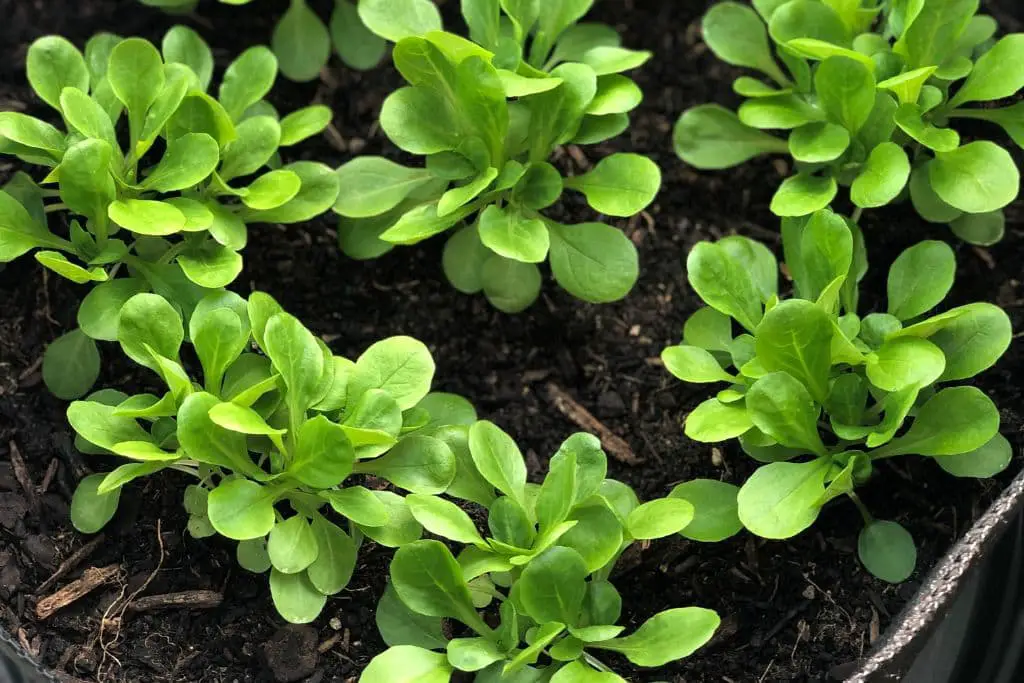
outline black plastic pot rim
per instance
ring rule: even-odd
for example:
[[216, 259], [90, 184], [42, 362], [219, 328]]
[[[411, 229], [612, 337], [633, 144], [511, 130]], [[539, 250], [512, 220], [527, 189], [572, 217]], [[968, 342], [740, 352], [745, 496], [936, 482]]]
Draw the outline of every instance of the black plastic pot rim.
[[1006, 529], [1024, 510], [1024, 472], [1022, 472], [931, 571], [913, 598], [904, 608], [868, 656], [860, 664], [854, 674], [846, 679], [846, 683], [879, 683], [903, 680], [920, 653], [944, 618], [950, 611], [973, 571], [986, 560]]

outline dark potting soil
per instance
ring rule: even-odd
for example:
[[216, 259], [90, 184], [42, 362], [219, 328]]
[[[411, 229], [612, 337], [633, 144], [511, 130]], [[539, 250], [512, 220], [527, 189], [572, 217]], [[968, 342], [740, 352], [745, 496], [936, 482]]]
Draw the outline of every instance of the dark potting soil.
[[[695, 242], [738, 232], [778, 247], [777, 222], [768, 211], [770, 196], [788, 169], [781, 160], [759, 160], [722, 173], [698, 173], [674, 157], [671, 127], [683, 109], [707, 101], [736, 104], [729, 85], [737, 72], [717, 62], [700, 41], [699, 19], [708, 1], [603, 0], [593, 15], [622, 29], [628, 46], [653, 50], [657, 57], [635, 75], [647, 95], [628, 134], [600, 148], [562, 156], [560, 163], [575, 170], [615, 150], [649, 153], [664, 169], [664, 190], [646, 215], [618, 223], [641, 250], [642, 276], [634, 292], [622, 302], [602, 306], [582, 305], [549, 282], [538, 305], [518, 317], [497, 313], [480, 297], [462, 296], [445, 283], [440, 266], [441, 240], [398, 250], [374, 262], [356, 263], [339, 254], [331, 216], [299, 226], [253, 228], [239, 291], [267, 290], [340, 353], [353, 357], [373, 341], [395, 334], [413, 335], [430, 345], [437, 362], [436, 388], [463, 394], [519, 441], [535, 476], [563, 439], [577, 430], [550, 398], [550, 384], [569, 394], [630, 445], [642, 463], [611, 462], [611, 472], [647, 498], [665, 495], [675, 483], [699, 476], [740, 483], [754, 467], [732, 444], [718, 449], [687, 441], [680, 421], [708, 392], [673, 380], [656, 361], [662, 347], [679, 341], [683, 320], [701, 304], [687, 285], [681, 259]], [[64, 414], [66, 405], [45, 392], [38, 367], [44, 347], [72, 324], [83, 290], [46, 273], [24, 258], [0, 274], [0, 623], [68, 681], [352, 681], [382, 647], [372, 616], [384, 583], [390, 551], [367, 545], [352, 583], [311, 627], [285, 628], [271, 605], [265, 577], [255, 577], [237, 568], [231, 543], [190, 538], [180, 502], [185, 479], [163, 474], [125, 489], [120, 511], [98, 545], [64, 577], [40, 590], [59, 564], [90, 540], [70, 528], [67, 505], [78, 477], [110, 464], [76, 455]], [[632, 681], [815, 681], [842, 676], [914, 593], [918, 581], [996, 495], [1011, 473], [983, 482], [953, 479], [922, 458], [886, 461], [861, 495], [879, 518], [898, 520], [910, 529], [919, 545], [918, 572], [904, 585], [891, 586], [868, 576], [856, 559], [857, 512], [847, 503], [828, 507], [812, 530], [788, 542], [769, 542], [744, 534], [718, 545], [677, 540], [657, 543], [623, 564], [617, 576], [631, 627], [669, 606], [699, 605], [717, 609], [725, 619], [716, 640], [688, 660], [655, 672], [633, 670], [624, 660], [612, 663]], [[1019, 280], [1024, 256], [1024, 205], [1010, 206], [1007, 239], [997, 247], [980, 251], [954, 241], [943, 227], [926, 225], [904, 206], [867, 213], [863, 222], [873, 265], [865, 307], [880, 306], [888, 266], [899, 251], [923, 238], [949, 239], [958, 253], [959, 277], [949, 304], [992, 299], [1007, 308], [1018, 330], [1024, 323], [1024, 288]], [[40, 34], [61, 33], [80, 45], [97, 30], [158, 39], [176, 20], [127, 0], [0, 0], [0, 108], [50, 116], [26, 86], [23, 68], [27, 45]], [[398, 156], [374, 123], [382, 99], [400, 82], [390, 65], [358, 74], [335, 63], [316, 84], [280, 83], [272, 98], [284, 112], [316, 100], [334, 107], [337, 132], [292, 149], [298, 156], [337, 165], [359, 152]], [[202, 16], [184, 20], [208, 37], [221, 67], [250, 44], [267, 41], [283, 0], [260, 0], [243, 9], [203, 1]], [[1002, 408], [1003, 431], [1018, 451], [1022, 444], [1021, 349], [1015, 344], [998, 366], [977, 380]], [[197, 590], [223, 593], [220, 607], [120, 614], [109, 607], [120, 597]], [[41, 622], [35, 618], [35, 602], [92, 568], [115, 566], [112, 581]], [[134, 388], [152, 381], [107, 347], [101, 386]], [[568, 223], [596, 219], [583, 202], [571, 197], [556, 210]], [[1013, 0], [990, 7], [1009, 32], [1022, 28], [1010, 13]], [[447, 0], [444, 12], [454, 26], [457, 2]], [[19, 167], [5, 159], [0, 167], [3, 178]], [[325, 15], [330, 2], [314, 2]]]

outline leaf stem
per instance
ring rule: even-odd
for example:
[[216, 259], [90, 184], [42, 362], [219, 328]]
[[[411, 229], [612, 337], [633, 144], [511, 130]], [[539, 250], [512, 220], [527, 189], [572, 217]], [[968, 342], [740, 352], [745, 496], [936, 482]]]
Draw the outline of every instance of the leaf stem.
[[587, 662], [589, 664], [599, 671], [610, 673], [615, 673], [613, 669], [612, 669], [588, 652], [584, 651], [583, 657]]
[[874, 521], [873, 517], [856, 493], [851, 491], [846, 493], [857, 507], [866, 525], [871, 525]]
[[857, 207], [852, 214], [851, 219], [853, 223], [859, 223], [861, 217], [863, 213], [863, 207]]
[[55, 203], [44, 207], [44, 212], [48, 214], [58, 211], [63, 210], [68, 208], [66, 204], [62, 203]]

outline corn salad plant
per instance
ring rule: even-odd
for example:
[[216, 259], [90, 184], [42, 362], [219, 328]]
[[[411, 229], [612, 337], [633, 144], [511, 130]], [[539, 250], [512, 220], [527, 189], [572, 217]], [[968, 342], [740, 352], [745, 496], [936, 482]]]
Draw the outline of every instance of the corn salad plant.
[[[162, 52], [146, 40], [99, 34], [90, 39], [83, 54], [71, 43], [57, 35], [40, 38], [30, 46], [27, 57], [27, 77], [38, 97], [61, 115], [63, 129], [21, 112], [0, 112], [0, 152], [50, 170], [37, 184], [20, 173], [0, 193], [0, 261], [6, 262], [30, 252], [48, 269], [77, 283], [94, 285], [78, 312], [79, 327], [51, 344], [44, 357], [43, 375], [52, 392], [64, 399], [82, 397], [97, 379], [100, 362], [95, 340], [115, 341], [118, 310], [132, 295], [150, 290], [170, 299], [188, 315], [206, 292], [228, 285], [240, 272], [249, 223], [298, 223], [326, 211], [339, 192], [337, 177], [326, 165], [305, 161], [281, 166], [280, 151], [322, 131], [331, 119], [331, 109], [317, 104], [281, 118], [264, 99], [277, 77], [277, 60], [265, 46], [248, 49], [226, 69], [216, 98], [207, 93], [214, 69], [210, 49], [194, 31], [177, 25], [163, 39]], [[62, 229], [50, 214], [67, 215], [67, 231]]]
[[[311, 622], [321, 611], [328, 596], [340, 592], [349, 582], [363, 537], [393, 548], [419, 539], [422, 529], [403, 498], [392, 491], [367, 489], [353, 478], [372, 474], [429, 502], [456, 482], [456, 459], [443, 426], [475, 421], [473, 406], [457, 395], [429, 393], [435, 365], [425, 345], [405, 336], [374, 343], [355, 362], [333, 354], [330, 349], [268, 295], [254, 292], [247, 301], [230, 291], [207, 295], [198, 303], [187, 327], [189, 343], [202, 369], [201, 380], [190, 375], [183, 361], [185, 330], [182, 317], [168, 301], [153, 293], [138, 293], [125, 303], [119, 318], [118, 339], [124, 352], [135, 362], [155, 372], [167, 387], [162, 394], [145, 393], [129, 396], [108, 389], [70, 405], [67, 414], [83, 453], [118, 455], [130, 461], [109, 472], [83, 478], [72, 499], [72, 523], [82, 532], [95, 533], [115, 514], [123, 485], [169, 468], [196, 477], [183, 496], [191, 534], [198, 538], [217, 534], [237, 542], [237, 562], [254, 573], [268, 572], [273, 602], [286, 621]], [[325, 512], [331, 508], [346, 522], [340, 526]]]
[[977, 387], [955, 385], [991, 367], [1008, 348], [1013, 333], [1008, 315], [992, 303], [972, 303], [933, 314], [953, 285], [956, 264], [953, 252], [945, 243], [927, 240], [900, 253], [888, 273], [886, 311], [858, 315], [856, 284], [867, 268], [856, 227], [843, 218], [824, 209], [806, 218], [786, 220], [783, 225], [785, 261], [794, 283], [794, 297], [780, 301], [777, 285], [778, 264], [768, 248], [739, 235], [696, 245], [686, 262], [689, 283], [706, 304], [685, 323], [682, 344], [664, 350], [662, 357], [669, 372], [689, 383], [723, 383], [727, 386], [686, 416], [685, 434], [700, 442], [738, 440], [743, 452], [763, 464], [742, 486], [737, 496], [738, 516], [747, 529], [764, 538], [789, 539], [812, 525], [825, 503], [844, 496], [856, 503], [864, 518], [858, 554], [869, 571], [890, 583], [905, 580], [915, 568], [916, 550], [910, 534], [895, 522], [873, 519], [854, 491], [871, 477], [880, 459], [912, 455], [929, 457], [955, 477], [990, 477], [1006, 468], [1012, 456], [1009, 442], [999, 434], [1000, 414], [993, 402]]
[[[290, 0], [289, 8], [276, 23], [271, 40], [271, 47], [278, 60], [281, 73], [290, 80], [302, 82], [315, 80], [328, 63], [333, 50], [347, 67], [367, 71], [379, 64], [387, 49], [386, 39], [395, 41], [406, 35], [441, 29], [441, 17], [432, 0], [334, 0], [334, 7], [326, 24], [305, 0]], [[172, 13], [186, 13], [197, 9], [198, 0], [139, 0], [142, 4], [158, 7]], [[248, 5], [253, 0], [218, 0], [228, 5]], [[401, 29], [396, 33], [394, 17], [401, 17]]]
[[443, 255], [443, 271], [455, 288], [467, 294], [483, 292], [496, 309], [519, 313], [538, 299], [542, 278], [538, 264], [548, 260], [556, 282], [575, 297], [595, 304], [621, 299], [630, 291], [638, 276], [637, 252], [631, 241], [618, 229], [598, 221], [566, 226], [543, 215], [569, 189], [582, 193], [592, 208], [608, 216], [629, 217], [650, 205], [660, 185], [660, 170], [649, 158], [622, 152], [606, 157], [584, 174], [566, 177], [550, 161], [557, 148], [564, 144], [589, 145], [617, 136], [629, 126], [628, 113], [642, 101], [639, 87], [622, 73], [645, 64], [651, 53], [621, 48], [619, 36], [608, 26], [578, 22], [593, 1], [511, 2], [467, 0], [461, 4], [472, 40], [439, 31], [399, 39], [393, 53], [394, 63], [408, 84], [385, 99], [380, 117], [381, 128], [397, 148], [425, 158], [422, 168], [407, 167], [375, 155], [357, 158], [338, 169], [343, 188], [334, 209], [341, 217], [339, 236], [342, 249], [352, 258], [376, 258], [398, 245], [410, 245], [452, 230]]
[[[718, 105], [701, 105], [684, 113], [675, 130], [676, 150], [687, 163], [706, 170], [731, 167], [760, 154], [791, 155], [797, 172], [782, 183], [772, 200], [771, 211], [783, 217], [807, 216], [831, 204], [841, 186], [848, 188], [849, 198], [859, 211], [909, 199], [920, 216], [931, 223], [948, 223], [956, 235], [974, 244], [989, 245], [1002, 239], [1005, 221], [1002, 209], [1019, 194], [1019, 172], [1008, 151], [988, 139], [965, 142], [951, 124], [954, 119], [977, 119], [1001, 125], [1018, 146], [1024, 144], [1024, 105], [992, 107], [991, 103], [1014, 96], [1024, 85], [1024, 34], [1012, 34], [995, 41], [996, 21], [978, 13], [979, 0], [937, 0], [883, 3], [837, 0], [754, 1], [753, 7], [727, 0], [712, 7], [703, 21], [704, 39], [714, 54], [727, 63], [756, 70], [771, 83], [744, 75], [734, 82], [734, 91], [746, 98], [736, 114]], [[765, 131], [789, 131], [787, 139]]]
[[[393, 683], [397, 681], [449, 681], [458, 672], [474, 673], [477, 683], [542, 680], [563, 683], [592, 680], [624, 681], [595, 655], [601, 651], [619, 653], [638, 666], [655, 667], [690, 655], [710, 639], [721, 622], [715, 612], [694, 606], [661, 611], [627, 636], [619, 622], [623, 600], [609, 579], [617, 558], [633, 543], [673, 535], [695, 523], [696, 506], [677, 496], [640, 504], [631, 487], [606, 477], [607, 461], [597, 438], [581, 433], [568, 438], [553, 457], [542, 485], [528, 483], [525, 462], [513, 439], [490, 422], [480, 421], [467, 428], [461, 445], [472, 485], [456, 492], [487, 508], [488, 536], [482, 535], [471, 517], [457, 505], [437, 497], [410, 495], [407, 499], [411, 514], [429, 532], [463, 547], [456, 556], [439, 540], [422, 540], [399, 548], [391, 564], [389, 585], [377, 608], [377, 624], [389, 649], [374, 659], [360, 676], [361, 683]], [[703, 527], [732, 524], [720, 510], [704, 511]], [[466, 631], [453, 639], [445, 634], [443, 619], [458, 622]], [[488, 621], [482, 612], [489, 609], [497, 619]]]

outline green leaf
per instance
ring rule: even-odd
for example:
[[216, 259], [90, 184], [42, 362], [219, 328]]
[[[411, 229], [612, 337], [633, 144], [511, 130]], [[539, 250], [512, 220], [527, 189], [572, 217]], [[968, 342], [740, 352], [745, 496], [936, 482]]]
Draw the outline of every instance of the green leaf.
[[448, 683], [453, 671], [445, 654], [433, 652], [416, 646], [402, 645], [389, 648], [383, 653], [374, 657], [360, 675], [361, 683]]
[[334, 510], [344, 517], [362, 526], [375, 527], [384, 527], [388, 521], [388, 510], [384, 503], [369, 490], [360, 486], [354, 486], [335, 490], [321, 491], [320, 495], [326, 499]]
[[339, 485], [351, 473], [355, 457], [355, 452], [343, 428], [322, 415], [318, 415], [302, 424], [298, 434], [298, 442], [293, 461], [286, 470], [289, 476], [295, 477], [301, 483], [312, 488], [325, 489]]
[[566, 187], [580, 191], [586, 196], [589, 204], [597, 211], [613, 216], [629, 217], [645, 209], [653, 200], [661, 184], [661, 172], [655, 163], [648, 158], [635, 154], [618, 153], [601, 160], [593, 169], [583, 175], [570, 178], [564, 183]]
[[220, 161], [220, 149], [215, 139], [203, 133], [191, 133], [169, 140], [163, 157], [160, 162], [141, 183], [141, 188], [163, 192], [169, 192], [186, 189], [198, 184], [210, 176]]
[[456, 505], [443, 499], [431, 495], [411, 494], [406, 499], [412, 514], [421, 525], [428, 531], [436, 535], [467, 545], [485, 545], [485, 541], [477, 530], [475, 525], [470, 517]]
[[626, 113], [636, 108], [641, 102], [643, 98], [642, 92], [635, 82], [628, 78], [617, 74], [613, 74], [598, 78], [598, 87], [596, 95], [586, 110], [587, 115], [596, 116], [601, 116]]
[[921, 144], [937, 152], [951, 152], [957, 149], [960, 143], [960, 136], [956, 131], [946, 128], [939, 128], [924, 119], [924, 113], [920, 105], [911, 103], [901, 105], [895, 114], [894, 120], [903, 132]]
[[209, 495], [208, 517], [215, 529], [222, 535], [235, 540], [246, 540], [260, 538], [271, 532], [275, 525], [274, 503], [277, 496], [276, 490], [245, 479], [232, 479], [220, 483]]
[[[605, 504], [591, 504], [585, 507], [578, 507], [572, 511], [567, 520], [576, 524], [565, 531], [557, 541], [559, 546], [570, 547], [582, 556], [589, 572], [596, 572], [613, 560], [622, 549], [623, 538], [622, 527], [625, 520], [618, 517], [619, 513], [628, 517], [627, 508], [612, 510]], [[635, 495], [626, 485], [627, 494], [630, 498], [629, 512], [638, 505]]]
[[[837, 279], [846, 278], [850, 271], [854, 255], [854, 237], [848, 224], [842, 217], [827, 210], [814, 213], [803, 229], [798, 241], [798, 257], [789, 250], [786, 255], [801, 297], [816, 300], [822, 296]], [[790, 244], [797, 241], [790, 238]]]
[[773, 372], [758, 379], [746, 394], [746, 407], [751, 419], [756, 427], [783, 446], [810, 451], [821, 455], [827, 452], [816, 427], [821, 410], [802, 383], [786, 372]]
[[504, 257], [518, 261], [529, 263], [541, 263], [547, 258], [550, 241], [547, 227], [541, 219], [528, 217], [513, 207], [502, 208], [496, 205], [490, 205], [480, 214], [479, 225], [479, 236], [483, 245]]
[[144, 284], [136, 278], [122, 278], [100, 283], [87, 294], [78, 310], [77, 319], [82, 332], [92, 339], [116, 342], [121, 308], [131, 298], [144, 290]]
[[238, 121], [247, 108], [264, 98], [271, 89], [277, 74], [278, 62], [271, 50], [264, 46], [255, 46], [246, 50], [227, 67], [218, 92], [218, 100], [233, 121]]
[[638, 257], [635, 245], [621, 230], [602, 223], [585, 223], [571, 226], [548, 222], [547, 226], [551, 234], [550, 257], [552, 272], [559, 285], [578, 298], [591, 303], [605, 303], [621, 299], [629, 293], [639, 277]]
[[711, 351], [729, 352], [732, 344], [732, 323], [729, 317], [709, 306], [705, 306], [694, 312], [687, 320], [684, 326], [683, 337], [684, 343]]
[[436, 5], [429, 0], [360, 0], [358, 7], [359, 16], [367, 27], [375, 34], [391, 42], [397, 42], [409, 36], [421, 36], [433, 31], [442, 31], [442, 20]]
[[184, 337], [184, 330], [180, 315], [166, 299], [158, 295], [149, 293], [142, 293], [134, 296], [125, 303], [121, 310], [117, 337], [125, 354], [137, 363], [159, 372], [159, 367], [147, 347], [164, 357], [171, 360], [177, 359], [179, 350]]
[[840, 157], [850, 145], [850, 134], [844, 127], [835, 124], [826, 122], [814, 122], [799, 127], [793, 131], [789, 138], [789, 151], [796, 160], [809, 163], [822, 163], [832, 161]]
[[678, 533], [689, 539], [704, 542], [717, 542], [735, 535], [743, 528], [738, 515], [737, 500], [739, 488], [729, 483], [708, 479], [695, 479], [678, 485], [670, 492], [669, 497], [681, 499], [690, 503], [693, 508], [692, 520]]
[[720, 442], [735, 438], [748, 431], [753, 427], [753, 423], [745, 407], [741, 405], [725, 404], [715, 398], [711, 398], [698, 405], [686, 418], [684, 429], [686, 436], [697, 441], [708, 443]]
[[482, 419], [471, 426], [469, 433], [469, 445], [473, 461], [481, 475], [497, 489], [523, 505], [525, 498], [526, 468], [521, 452], [511, 437], [491, 422]]
[[112, 149], [119, 149], [113, 123], [108, 115], [98, 103], [81, 90], [73, 87], [67, 87], [61, 92], [60, 99], [61, 107], [67, 122], [85, 137], [99, 139], [110, 145]]
[[929, 311], [940, 303], [951, 289], [955, 278], [956, 264], [954, 252], [947, 244], [929, 239], [903, 251], [890, 268], [887, 284], [888, 312], [903, 321], [912, 319]]
[[539, 162], [530, 165], [513, 189], [512, 199], [532, 209], [538, 210], [546, 208], [555, 203], [562, 193], [564, 185], [560, 172], [547, 162]]
[[106, 525], [117, 511], [121, 489], [117, 488], [108, 493], [99, 493], [98, 488], [107, 475], [100, 473], [90, 475], [82, 479], [76, 488], [72, 498], [70, 515], [73, 526], [82, 533], [90, 534], [98, 532]]
[[269, 534], [267, 545], [267, 552], [273, 566], [277, 571], [286, 574], [295, 574], [303, 571], [315, 561], [319, 551], [316, 537], [309, 523], [303, 515], [296, 515], [274, 525]]
[[668, 609], [645, 621], [632, 635], [592, 644], [591, 647], [622, 653], [635, 665], [651, 667], [661, 666], [669, 662], [687, 657], [709, 641], [720, 624], [720, 619], [714, 611], [696, 607]]
[[281, 125], [270, 116], [254, 116], [241, 121], [236, 127], [237, 138], [226, 144], [221, 155], [221, 164], [217, 174], [222, 181], [227, 182], [237, 177], [255, 173], [265, 166], [273, 158], [282, 137]]
[[242, 270], [242, 257], [236, 251], [212, 241], [207, 240], [187, 249], [178, 256], [178, 264], [187, 278], [198, 285], [205, 288], [214, 289], [226, 286], [235, 280]]
[[139, 462], [122, 465], [105, 476], [97, 489], [98, 494], [103, 495], [118, 491], [126, 484], [138, 478], [150, 475], [165, 468], [167, 463], [157, 461], [155, 462]]
[[473, 179], [462, 185], [447, 190], [438, 201], [436, 210], [438, 218], [444, 218], [461, 209], [478, 196], [498, 177], [498, 170], [490, 166]]
[[825, 488], [824, 483], [831, 464], [831, 458], [818, 458], [812, 461], [801, 463], [777, 462], [760, 467], [740, 489], [737, 500], [739, 517], [745, 527], [755, 534], [764, 538], [781, 539], [793, 537], [810, 526], [816, 520], [821, 508]]
[[825, 58], [815, 73], [815, 89], [821, 105], [829, 119], [842, 126], [855, 135], [868, 120], [875, 105], [875, 80], [870, 70], [862, 62], [843, 56]]
[[746, 100], [737, 111], [737, 116], [743, 124], [760, 129], [793, 129], [823, 118], [820, 111], [809, 106], [807, 102], [793, 95], [787, 94]]
[[913, 169], [909, 184], [910, 196], [914, 207], [918, 214], [927, 221], [935, 223], [947, 223], [956, 219], [962, 215], [962, 211], [948, 204], [934, 192], [929, 175], [929, 171], [933, 161], [930, 161]]
[[977, 214], [963, 214], [950, 223], [950, 228], [956, 236], [971, 244], [983, 246], [990, 246], [1002, 240], [1005, 232], [1005, 225], [1006, 221], [1005, 214], [1000, 210]]
[[483, 289], [482, 272], [483, 263], [488, 259], [491, 253], [480, 240], [476, 224], [466, 226], [454, 233], [447, 241], [444, 249], [442, 261], [444, 273], [449, 282], [459, 291], [468, 294], [475, 294]]
[[786, 84], [788, 80], [778, 66], [772, 54], [765, 24], [752, 8], [736, 2], [723, 2], [713, 6], [705, 15], [702, 21], [703, 36], [706, 44], [718, 58], [731, 65], [755, 69], [769, 76], [779, 83]]
[[96, 399], [86, 401], [75, 401], [68, 407], [67, 414], [68, 420], [72, 427], [86, 442], [105, 450], [112, 450], [116, 444], [127, 442], [143, 442], [150, 441], [150, 435], [138, 425], [134, 419], [117, 415], [115, 406], [102, 404]]
[[826, 208], [836, 196], [838, 189], [835, 178], [831, 176], [815, 176], [803, 171], [785, 180], [772, 198], [771, 211], [776, 215], [784, 217], [795, 217], [804, 216]]
[[97, 344], [80, 329], [76, 329], [63, 335], [47, 346], [43, 358], [42, 373], [44, 382], [51, 393], [58, 398], [64, 400], [72, 400], [84, 396], [95, 383], [99, 375], [101, 362]]
[[376, 614], [376, 625], [384, 642], [390, 646], [413, 646], [431, 649], [444, 649], [449, 641], [442, 632], [442, 622], [440, 618], [425, 616], [412, 611], [402, 602], [392, 584], [389, 583], [377, 605]]
[[824, 403], [828, 394], [828, 377], [831, 364], [831, 342], [833, 334], [832, 324], [828, 314], [820, 307], [810, 301], [795, 299], [782, 302], [766, 314], [761, 324], [757, 329], [756, 342], [757, 359], [768, 372], [784, 371], [805, 385], [816, 402]]
[[707, 350], [695, 346], [679, 345], [664, 349], [661, 354], [661, 358], [667, 370], [677, 378], [690, 383], [733, 382], [736, 378], [724, 370], [714, 356]]
[[252, 573], [258, 574], [262, 574], [270, 570], [271, 566], [270, 558], [267, 553], [266, 544], [264, 538], [259, 538], [239, 542], [236, 549], [236, 559], [242, 568]]
[[915, 337], [896, 337], [885, 342], [875, 354], [869, 355], [866, 367], [867, 377], [875, 387], [892, 392], [915, 386], [922, 387], [929, 386], [937, 380], [943, 373], [946, 363], [945, 357], [940, 348], [927, 340]]
[[331, 41], [335, 50], [346, 65], [356, 70], [368, 70], [379, 64], [388, 48], [387, 42], [370, 31], [359, 17], [356, 5], [348, 0], [336, 0], [329, 24]]
[[910, 577], [916, 565], [917, 553], [913, 539], [908, 531], [896, 522], [881, 520], [875, 520], [862, 529], [858, 538], [858, 556], [871, 574], [890, 583], [901, 583]]
[[275, 27], [271, 41], [271, 46], [276, 57], [281, 73], [290, 80], [301, 82], [315, 80], [319, 75], [321, 70], [328, 62], [331, 50], [331, 37], [328, 28], [304, 0], [291, 0], [289, 8], [281, 17]]
[[183, 212], [168, 202], [136, 199], [124, 199], [111, 202], [107, 208], [107, 214], [110, 219], [122, 227], [136, 234], [152, 236], [161, 236], [174, 234], [182, 231], [186, 225], [186, 217]]
[[286, 398], [293, 419], [299, 419], [309, 407], [318, 401], [321, 380], [327, 370], [323, 351], [316, 338], [298, 319], [286, 313], [278, 313], [269, 319], [264, 330], [262, 347], [281, 376], [288, 390]]
[[444, 107], [445, 102], [435, 92], [422, 88], [404, 87], [395, 91], [384, 100], [379, 118], [381, 127], [389, 139], [398, 147], [413, 154], [433, 154], [458, 148], [459, 141], [454, 129], [458, 126]]
[[482, 265], [480, 273], [480, 283], [489, 302], [496, 308], [506, 313], [519, 313], [534, 303], [539, 296], [542, 280], [540, 272], [536, 265], [524, 263], [503, 257], [497, 254], [491, 254]]
[[322, 132], [330, 125], [333, 115], [331, 109], [324, 105], [312, 105], [295, 111], [283, 118], [280, 123], [281, 129], [281, 138], [280, 143], [281, 147], [291, 146]]
[[583, 56], [581, 62], [593, 69], [597, 76], [619, 73], [631, 70], [640, 67], [652, 57], [652, 53], [647, 51], [638, 51], [615, 46], [599, 46], [590, 49]]
[[116, 197], [116, 188], [109, 170], [113, 161], [113, 152], [108, 143], [100, 140], [88, 139], [77, 143], [67, 150], [59, 167], [60, 179], [59, 191], [62, 200], [72, 211], [82, 214], [96, 223], [105, 225], [113, 202]]
[[368, 472], [384, 478], [400, 488], [416, 493], [434, 495], [442, 493], [447, 489], [454, 479], [456, 465], [454, 455], [446, 443], [430, 436], [411, 435], [402, 439], [385, 455], [375, 459], [366, 461], [356, 466], [356, 472]]
[[370, 346], [359, 358], [349, 380], [348, 399], [352, 404], [366, 392], [372, 389], [381, 389], [393, 398], [403, 411], [413, 407], [428, 394], [435, 370], [434, 362], [428, 349], [422, 342], [406, 336], [396, 336], [378, 342]]
[[268, 210], [254, 210], [246, 212], [243, 217], [247, 223], [258, 222], [291, 224], [307, 221], [327, 211], [336, 201], [339, 190], [339, 182], [335, 171], [320, 162], [298, 161], [287, 165], [279, 170], [293, 173], [298, 176], [301, 184], [299, 193], [282, 205]]
[[417, 613], [427, 616], [454, 618], [480, 632], [488, 633], [489, 629], [483, 623], [473, 605], [467, 585], [459, 565], [448, 549], [438, 541], [424, 540], [408, 544], [398, 549], [391, 563], [390, 572], [392, 584], [404, 604]]
[[164, 36], [161, 47], [165, 63], [179, 63], [188, 66], [199, 79], [199, 88], [205, 91], [208, 87], [213, 75], [214, 63], [212, 54], [209, 47], [199, 34], [184, 25], [175, 25]]
[[718, 105], [708, 104], [698, 106], [685, 111], [674, 128], [673, 140], [676, 153], [687, 163], [699, 169], [713, 170], [733, 167], [758, 155], [775, 153], [784, 154], [788, 152], [787, 142], [745, 124], [732, 112]]
[[978, 7], [978, 0], [934, 0], [916, 5], [919, 10], [911, 17], [894, 47], [894, 51], [905, 58], [908, 67], [915, 68], [942, 63], [943, 58], [954, 45]]
[[680, 532], [692, 522], [695, 516], [695, 507], [686, 500], [676, 497], [670, 497], [655, 500], [642, 504], [631, 512], [627, 521], [627, 530], [634, 539], [649, 540], [663, 538]]
[[[1010, 345], [1013, 333], [1008, 315], [997, 306], [987, 303], [976, 303], [950, 310], [934, 333], [917, 335], [927, 337], [942, 350], [946, 358], [946, 368], [941, 378], [943, 382], [970, 378], [995, 364]], [[917, 334], [916, 325], [906, 329], [905, 334]], [[930, 324], [927, 320], [920, 324], [924, 326]]]
[[950, 152], [939, 153], [929, 165], [929, 178], [936, 194], [949, 205], [968, 213], [983, 213], [1002, 208], [1014, 200], [1018, 194], [1020, 182], [1019, 172], [1008, 152], [987, 139], [970, 143]]
[[904, 435], [893, 440], [873, 453], [873, 457], [888, 457], [911, 454], [930, 456], [946, 456], [967, 453], [983, 446], [998, 432], [1000, 418], [998, 410], [989, 398], [976, 387], [961, 386], [943, 389], [937, 393], [920, 408], [912, 425]]
[[326, 603], [326, 597], [314, 587], [305, 573], [286, 574], [272, 568], [269, 581], [273, 602], [278, 612], [286, 621], [296, 624], [303, 624], [311, 622], [320, 614]]
[[212, 395], [204, 392], [195, 392], [188, 395], [179, 406], [177, 418], [178, 424], [177, 436], [182, 448], [189, 457], [202, 463], [214, 465], [245, 474], [250, 477], [267, 480], [267, 475], [252, 463], [246, 445], [245, 437], [220, 427], [209, 418], [209, 411], [221, 401]]
[[72, 43], [60, 36], [45, 36], [34, 41], [29, 47], [26, 57], [26, 70], [28, 81], [37, 95], [45, 102], [58, 111], [62, 111], [60, 96], [65, 87], [72, 87], [88, 93], [90, 78], [89, 70], [81, 53]]
[[989, 478], [1005, 470], [1010, 464], [1013, 454], [1010, 442], [1000, 434], [996, 434], [987, 443], [972, 451], [957, 455], [935, 457], [936, 461], [943, 470], [955, 476], [965, 478]]
[[460, 671], [466, 671], [470, 672], [479, 671], [496, 662], [505, 659], [506, 655], [500, 650], [496, 644], [482, 637], [473, 638], [457, 638], [450, 641], [447, 646], [447, 655], [449, 663]]
[[556, 546], [548, 549], [527, 564], [516, 584], [519, 596], [527, 615], [539, 623], [554, 622], [573, 624], [577, 622], [586, 592], [586, 579], [589, 573], [588, 569], [579, 553], [569, 548]]
[[709, 242], [701, 242], [693, 247], [686, 261], [687, 276], [691, 285], [704, 302], [721, 313], [733, 317], [744, 327], [752, 331], [757, 327], [763, 315], [761, 298], [749, 271], [734, 256], [726, 246]]
[[860, 173], [853, 182], [850, 188], [851, 201], [860, 208], [875, 208], [889, 204], [899, 196], [909, 179], [911, 168], [906, 152], [898, 144], [886, 142], [879, 145], [872, 150]]
[[[133, 139], [137, 139], [141, 133], [146, 114], [149, 108], [157, 99], [165, 83], [164, 69], [160, 54], [152, 44], [142, 38], [130, 38], [120, 42], [112, 49], [106, 76], [115, 95], [127, 107]], [[87, 86], [79, 89], [87, 90]]]
[[77, 284], [83, 284], [89, 282], [105, 282], [108, 278], [107, 272], [103, 268], [97, 267], [88, 269], [70, 261], [61, 252], [45, 251], [39, 251], [34, 254], [34, 259], [48, 269]]

